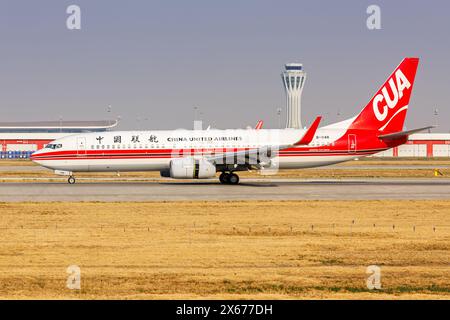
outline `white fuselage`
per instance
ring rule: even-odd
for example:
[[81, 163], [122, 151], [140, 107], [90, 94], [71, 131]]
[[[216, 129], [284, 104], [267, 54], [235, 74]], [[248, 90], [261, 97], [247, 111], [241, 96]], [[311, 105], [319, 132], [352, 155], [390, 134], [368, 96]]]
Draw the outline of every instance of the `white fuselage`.
[[[168, 169], [171, 159], [182, 157], [202, 157], [213, 154], [272, 146], [292, 145], [305, 133], [305, 129], [285, 129], [281, 130], [269, 129], [256, 130], [252, 129], [222, 130], [188, 130], [101, 132], [71, 135], [55, 141], [33, 154], [32, 159], [42, 166], [56, 170], [75, 172], [115, 171], [159, 171]], [[345, 130], [325, 127], [316, 131], [313, 141], [308, 146], [292, 147], [281, 150], [274, 161], [280, 169], [291, 169], [323, 166], [348, 160], [361, 156], [354, 150], [347, 150], [347, 146], [337, 148], [334, 143], [342, 136]]]

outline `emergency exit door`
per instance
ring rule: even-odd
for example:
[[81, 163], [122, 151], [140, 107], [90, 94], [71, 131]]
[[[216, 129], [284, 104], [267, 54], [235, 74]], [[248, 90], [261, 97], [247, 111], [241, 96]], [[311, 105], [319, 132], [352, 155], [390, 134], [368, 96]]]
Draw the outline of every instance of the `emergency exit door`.
[[349, 153], [356, 153], [357, 148], [357, 144], [356, 135], [354, 134], [349, 134], [348, 137], [348, 149]]
[[86, 155], [86, 138], [82, 137], [78, 137], [80, 138], [77, 138], [77, 155]]

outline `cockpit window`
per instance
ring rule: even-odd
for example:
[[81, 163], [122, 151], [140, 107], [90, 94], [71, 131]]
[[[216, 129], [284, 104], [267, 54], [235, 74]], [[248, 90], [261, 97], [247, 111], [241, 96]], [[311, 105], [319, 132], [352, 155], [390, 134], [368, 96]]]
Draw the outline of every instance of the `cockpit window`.
[[47, 143], [46, 148], [51, 149], [57, 149], [62, 148], [62, 144], [48, 144]]

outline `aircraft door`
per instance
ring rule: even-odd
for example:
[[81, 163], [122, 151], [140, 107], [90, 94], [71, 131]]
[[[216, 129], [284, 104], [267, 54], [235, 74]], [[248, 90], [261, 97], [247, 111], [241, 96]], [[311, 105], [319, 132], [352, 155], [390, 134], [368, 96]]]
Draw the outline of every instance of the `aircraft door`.
[[354, 134], [349, 134], [348, 137], [348, 149], [349, 153], [356, 153], [357, 148], [357, 144], [356, 135]]
[[77, 138], [77, 155], [86, 155], [86, 138], [82, 137], [78, 137], [80, 138]]

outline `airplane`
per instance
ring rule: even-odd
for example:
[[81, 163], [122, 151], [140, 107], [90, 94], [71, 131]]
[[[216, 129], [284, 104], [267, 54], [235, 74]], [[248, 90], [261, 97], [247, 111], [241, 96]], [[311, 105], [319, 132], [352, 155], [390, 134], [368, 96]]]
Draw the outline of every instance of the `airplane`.
[[410, 134], [429, 129], [434, 126], [402, 131], [419, 61], [419, 58], [410, 57], [403, 60], [359, 114], [349, 119], [318, 128], [322, 117], [317, 117], [308, 129], [262, 129], [262, 121], [253, 129], [237, 129], [129, 131], [92, 132], [72, 135], [55, 140], [31, 155], [31, 160], [42, 166], [55, 170], [55, 174], [68, 176], [68, 183], [75, 183], [74, 172], [93, 172], [160, 171], [160, 176], [178, 179], [205, 179], [214, 177], [220, 172], [219, 181], [223, 184], [235, 185], [239, 183], [239, 177], [236, 172], [254, 170], [258, 170], [263, 173], [281, 169], [298, 169], [330, 165], [371, 155], [406, 143]]

